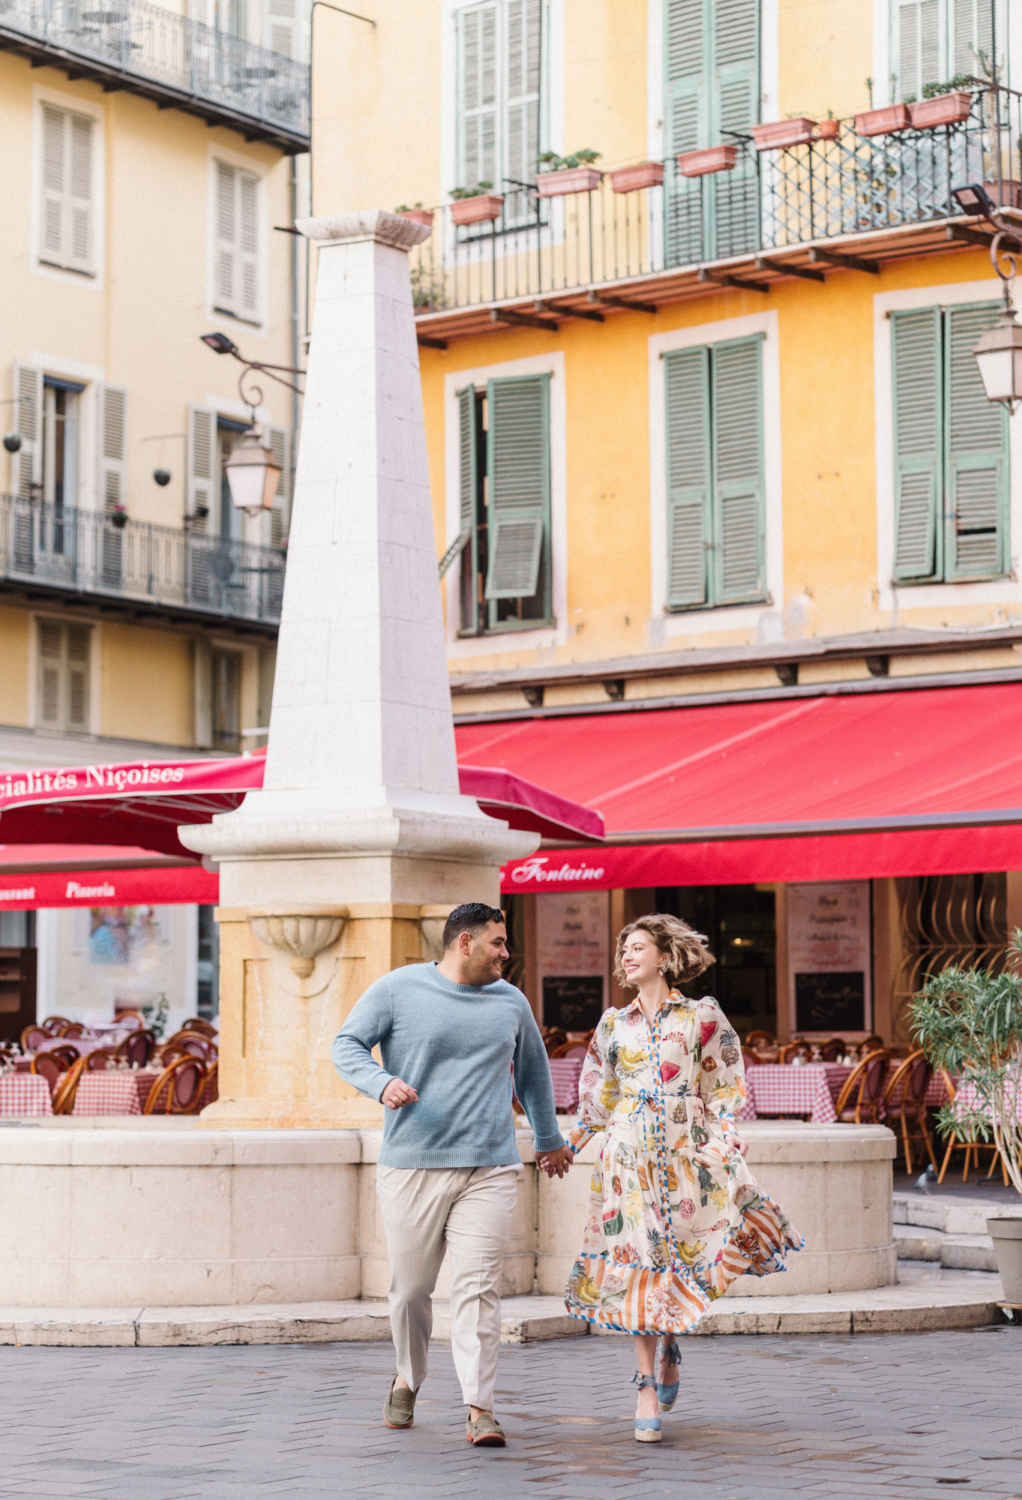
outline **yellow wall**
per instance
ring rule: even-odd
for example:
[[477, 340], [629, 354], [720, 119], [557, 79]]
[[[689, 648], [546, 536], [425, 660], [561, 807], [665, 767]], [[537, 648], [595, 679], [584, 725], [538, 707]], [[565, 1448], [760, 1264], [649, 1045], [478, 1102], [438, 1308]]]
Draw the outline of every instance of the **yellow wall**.
[[0, 719], [4, 724], [22, 727], [28, 724], [28, 676], [27, 672], [29, 625], [30, 617], [26, 611], [0, 604], [0, 704], [2, 708]]
[[107, 736], [179, 745], [192, 744], [194, 711], [191, 640], [186, 634], [107, 623], [101, 629], [101, 710], [103, 733]]

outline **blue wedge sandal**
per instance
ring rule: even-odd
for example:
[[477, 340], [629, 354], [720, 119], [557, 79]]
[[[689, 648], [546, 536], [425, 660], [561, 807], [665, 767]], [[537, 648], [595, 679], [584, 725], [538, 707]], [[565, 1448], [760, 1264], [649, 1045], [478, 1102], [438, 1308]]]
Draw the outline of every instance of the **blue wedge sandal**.
[[[641, 1418], [637, 1416], [635, 1420], [635, 1428], [634, 1435], [637, 1442], [658, 1442], [662, 1440], [661, 1428], [662, 1424], [660, 1416], [648, 1418]], [[636, 1383], [640, 1391], [644, 1388], [656, 1386], [655, 1376], [645, 1375], [636, 1370], [632, 1383]]]
[[681, 1379], [677, 1375], [681, 1360], [680, 1352], [676, 1339], [671, 1339], [670, 1343], [665, 1344], [662, 1336], [657, 1344], [655, 1369], [659, 1369], [662, 1356], [665, 1356], [670, 1369], [677, 1376], [671, 1384], [657, 1383], [657, 1395], [659, 1408], [662, 1413], [672, 1410], [677, 1398]]

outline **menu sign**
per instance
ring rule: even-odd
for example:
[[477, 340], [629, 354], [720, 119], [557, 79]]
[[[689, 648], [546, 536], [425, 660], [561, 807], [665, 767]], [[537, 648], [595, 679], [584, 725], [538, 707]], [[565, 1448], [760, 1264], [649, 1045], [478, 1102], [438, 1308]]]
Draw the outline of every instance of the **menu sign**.
[[788, 885], [788, 983], [793, 1029], [799, 1033], [865, 1033], [871, 1026], [871, 964], [870, 887], [868, 881]]
[[566, 1030], [588, 1030], [595, 1027], [604, 1008], [609, 967], [609, 892], [587, 891], [575, 894], [543, 893], [536, 898], [536, 965], [543, 1001], [544, 1025], [561, 1027]]

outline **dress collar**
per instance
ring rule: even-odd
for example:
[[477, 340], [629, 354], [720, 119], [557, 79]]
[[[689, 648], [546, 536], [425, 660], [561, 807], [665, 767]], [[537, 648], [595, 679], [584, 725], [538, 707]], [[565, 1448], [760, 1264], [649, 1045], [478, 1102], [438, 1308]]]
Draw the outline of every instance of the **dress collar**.
[[[625, 1016], [637, 1010], [641, 1010], [638, 994], [636, 994], [632, 1001], [620, 1010], [619, 1015]], [[667, 1006], [679, 1003], [681, 999], [679, 992], [671, 990], [666, 998], [660, 1002], [660, 1008], [661, 1010]]]

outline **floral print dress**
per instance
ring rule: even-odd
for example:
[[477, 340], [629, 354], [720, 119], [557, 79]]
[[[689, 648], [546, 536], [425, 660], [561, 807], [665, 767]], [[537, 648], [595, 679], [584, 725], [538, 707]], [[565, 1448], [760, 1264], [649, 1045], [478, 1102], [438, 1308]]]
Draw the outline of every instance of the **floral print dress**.
[[606, 1132], [600, 1162], [593, 1172], [584, 1242], [567, 1285], [565, 1300], [569, 1314], [612, 1331], [685, 1334], [737, 1276], [783, 1271], [786, 1252], [801, 1249], [803, 1242], [778, 1206], [759, 1190], [737, 1146], [733, 1119], [745, 1100], [744, 1069], [739, 1041], [714, 998], [689, 1000], [674, 992], [663, 1002], [650, 1028], [637, 999], [626, 1007], [605, 1012], [593, 1038], [581, 1075], [578, 1123], [567, 1139], [575, 1153], [598, 1131]]

